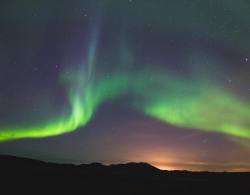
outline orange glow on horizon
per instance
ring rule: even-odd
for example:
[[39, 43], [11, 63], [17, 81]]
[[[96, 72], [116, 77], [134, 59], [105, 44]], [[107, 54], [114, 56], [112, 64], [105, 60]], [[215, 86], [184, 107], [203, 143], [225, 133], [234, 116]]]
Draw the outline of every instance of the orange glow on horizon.
[[223, 171], [232, 172], [250, 172], [250, 165], [246, 162], [237, 161], [233, 162], [224, 162], [226, 161], [218, 162], [212, 162], [204, 160], [198, 156], [194, 153], [189, 153], [187, 154], [181, 150], [164, 150], [164, 151], [160, 148], [148, 148], [146, 147], [139, 150], [134, 150], [127, 154], [128, 156], [126, 160], [122, 161], [123, 163], [130, 162], [144, 162], [150, 164], [155, 167], [161, 170], [170, 170], [168, 171], [179, 170], [195, 171], [199, 172], [201, 171], [220, 172], [225, 172]]
[[169, 165], [155, 164], [150, 164], [157, 168], [161, 170], [168, 170], [172, 171], [173, 170], [178, 170], [178, 168], [174, 166]]

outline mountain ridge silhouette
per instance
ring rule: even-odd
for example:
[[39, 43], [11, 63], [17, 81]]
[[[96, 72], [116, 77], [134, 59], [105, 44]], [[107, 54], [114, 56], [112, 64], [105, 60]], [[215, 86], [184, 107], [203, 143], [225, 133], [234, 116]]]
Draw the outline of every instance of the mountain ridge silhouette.
[[[7, 155], [0, 155], [0, 178], [1, 186], [6, 187], [10, 187], [15, 190], [12, 186], [24, 185], [29, 184], [29, 190], [37, 191], [37, 189], [48, 191], [53, 189], [57, 192], [63, 192], [67, 190], [73, 190], [75, 194], [99, 194], [162, 194], [170, 193], [174, 194], [179, 193], [190, 194], [210, 194], [219, 192], [222, 193], [250, 193], [250, 187], [249, 183], [250, 179], [250, 173], [208, 172], [174, 171], [169, 171], [161, 170], [147, 163], [136, 163], [132, 162], [123, 164], [118, 164], [104, 165], [100, 163], [80, 164], [81, 165], [67, 164], [61, 164], [46, 162], [38, 160]], [[42, 188], [36, 186], [42, 184]]]

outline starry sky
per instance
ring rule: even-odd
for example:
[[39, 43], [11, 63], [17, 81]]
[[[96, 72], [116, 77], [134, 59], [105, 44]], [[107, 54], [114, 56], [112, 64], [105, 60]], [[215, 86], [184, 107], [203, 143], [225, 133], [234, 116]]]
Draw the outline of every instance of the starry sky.
[[191, 0], [75, 0], [71, 1], [61, 0], [48, 1], [44, 0], [2, 0], [0, 6], [0, 154], [8, 154], [61, 163], [84, 163], [99, 162], [107, 164], [131, 162], [147, 162], [162, 169], [183, 169], [197, 171], [203, 170], [214, 171], [250, 171], [250, 43], [249, 39], [250, 29], [250, 3], [246, 0]]

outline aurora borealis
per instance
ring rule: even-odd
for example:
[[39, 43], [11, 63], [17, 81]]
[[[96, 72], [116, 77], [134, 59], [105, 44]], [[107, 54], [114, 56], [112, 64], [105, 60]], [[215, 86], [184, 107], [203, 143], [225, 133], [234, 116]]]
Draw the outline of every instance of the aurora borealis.
[[160, 1], [127, 0], [115, 1], [111, 0], [97, 1], [83, 0], [70, 2], [64, 1], [60, 3], [45, 1], [25, 1], [21, 3], [17, 1], [3, 2], [1, 7], [0, 22], [2, 29], [0, 35], [0, 64], [1, 68], [0, 79], [0, 86], [2, 90], [0, 94], [0, 153], [8, 153], [33, 157], [45, 160], [73, 162], [83, 162], [100, 161], [106, 163], [130, 161], [146, 161], [160, 167], [182, 169], [224, 171], [250, 170], [250, 100], [249, 78], [250, 66], [250, 44], [248, 40], [250, 15], [248, 11], [250, 4], [245, 1], [195, 1]]

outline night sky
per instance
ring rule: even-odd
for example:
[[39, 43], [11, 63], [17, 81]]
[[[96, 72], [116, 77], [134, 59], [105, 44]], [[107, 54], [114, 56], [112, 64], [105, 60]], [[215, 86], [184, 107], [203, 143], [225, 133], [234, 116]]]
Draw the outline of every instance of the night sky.
[[34, 0], [1, 0], [0, 7], [0, 154], [8, 154], [62, 163], [84, 163], [99, 162], [103, 163], [148, 162], [162, 169], [176, 169], [222, 171], [250, 171], [250, 14], [250, 1], [246, 0], [93, 0]]

